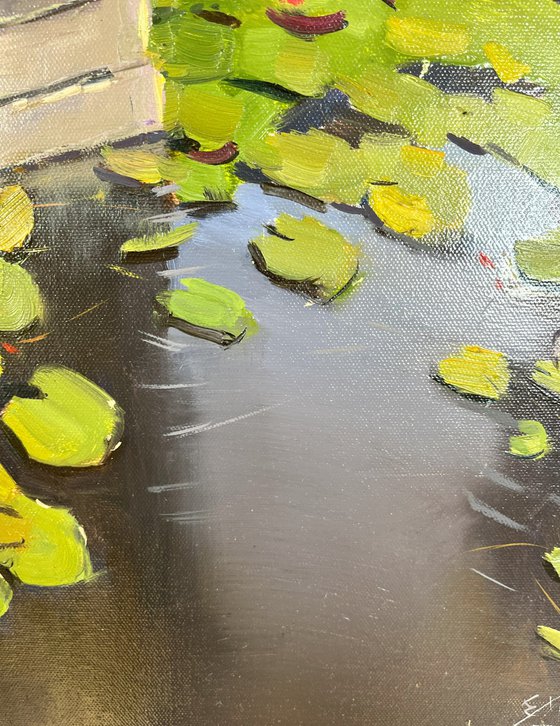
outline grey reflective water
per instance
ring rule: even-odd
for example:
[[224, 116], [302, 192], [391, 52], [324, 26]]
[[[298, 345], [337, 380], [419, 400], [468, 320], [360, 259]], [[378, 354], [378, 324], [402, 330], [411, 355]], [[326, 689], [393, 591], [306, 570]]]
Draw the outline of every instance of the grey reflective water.
[[[535, 417], [559, 435], [558, 407], [533, 391], [522, 375], [536, 357], [546, 357], [560, 317], [559, 295], [515, 282], [510, 263], [512, 241], [558, 224], [558, 198], [511, 168], [456, 151], [457, 159], [471, 170], [476, 203], [463, 244], [450, 253], [424, 250], [386, 239], [361, 217], [331, 210], [323, 216], [245, 186], [238, 192], [238, 209], [201, 220], [199, 234], [171, 261], [129, 266], [141, 279], [126, 276], [106, 266], [119, 263], [118, 247], [144, 219], [164, 211], [163, 202], [133, 190], [112, 190], [92, 177], [93, 159], [18, 176], [40, 204], [64, 204], [39, 208], [35, 246], [49, 249], [28, 259], [48, 302], [47, 340], [26, 346], [10, 360], [13, 375], [22, 376], [39, 362], [56, 361], [78, 369], [114, 394], [127, 412], [127, 438], [107, 467], [65, 475], [27, 462], [3, 439], [1, 460], [30, 494], [72, 507], [87, 533], [99, 576], [94, 582], [62, 590], [18, 589], [9, 615], [0, 622], [2, 692], [0, 722], [13, 726], [56, 725], [179, 726], [186, 724], [307, 726], [353, 724], [508, 726], [524, 718], [522, 702], [533, 695], [557, 697], [559, 663], [543, 658], [534, 631], [536, 624], [556, 625], [558, 617], [534, 580], [560, 602], [560, 585], [541, 564], [541, 550], [523, 547], [468, 553], [479, 546], [524, 541], [550, 546], [559, 542], [560, 491], [557, 454], [536, 462], [515, 461], [506, 454], [513, 417]], [[245, 245], [279, 210], [320, 216], [362, 245], [364, 281], [353, 295], [330, 306], [308, 305], [304, 299], [270, 284], [252, 265]], [[179, 284], [180, 276], [202, 276], [241, 292], [262, 326], [258, 335], [227, 351], [157, 325], [151, 302], [158, 289]], [[430, 379], [435, 362], [466, 341], [508, 352], [519, 370], [510, 401], [490, 407], [461, 400]], [[496, 271], [479, 264], [481, 250], [495, 262]], [[100, 307], [72, 322], [63, 322], [101, 301]], [[92, 198], [101, 186], [108, 193], [104, 202]]]

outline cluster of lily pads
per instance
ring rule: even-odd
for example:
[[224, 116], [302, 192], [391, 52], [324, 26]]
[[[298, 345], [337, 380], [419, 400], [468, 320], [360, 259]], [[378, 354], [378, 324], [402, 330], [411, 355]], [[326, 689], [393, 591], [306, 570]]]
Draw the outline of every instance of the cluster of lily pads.
[[[30, 460], [54, 467], [87, 467], [102, 465], [120, 443], [123, 431], [123, 413], [112, 397], [80, 373], [59, 365], [38, 366], [27, 382], [16, 386], [17, 391], [0, 412], [0, 422]], [[70, 585], [89, 578], [92, 574], [85, 533], [69, 511], [28, 497], [21, 491], [5, 469], [0, 467], [0, 616], [6, 612], [12, 597], [12, 585], [17, 581], [26, 585], [47, 586]], [[40, 289], [24, 266], [25, 248], [34, 228], [33, 204], [21, 186], [13, 185], [0, 190], [0, 334], [9, 334], [19, 346], [43, 337], [29, 334], [43, 329], [45, 314]], [[6, 344], [6, 349], [14, 352], [18, 347]]]
[[[456, 235], [470, 208], [469, 182], [464, 172], [446, 161], [448, 141], [473, 154], [488, 153], [525, 168], [555, 186], [560, 183], [560, 158], [556, 145], [560, 124], [560, 63], [540, 39], [545, 32], [551, 39], [560, 35], [560, 14], [552, 1], [530, 6], [520, 0], [498, 0], [492, 13], [486, 0], [467, 0], [457, 3], [441, 0], [210, 0], [154, 0], [148, 54], [165, 80], [164, 126], [172, 141], [166, 153], [144, 152], [142, 157], [114, 159], [108, 164], [125, 178], [148, 184], [172, 183], [179, 202], [230, 202], [248, 167], [259, 172], [275, 185], [294, 189], [321, 200], [371, 209], [387, 232], [438, 243]], [[465, 81], [465, 69], [483, 72]], [[460, 77], [459, 84], [448, 83], [455, 69]], [[326, 106], [317, 105], [317, 100], [328, 99]]]
[[[436, 377], [439, 381], [463, 396], [480, 401], [497, 401], [507, 395], [511, 380], [511, 370], [506, 356], [500, 352], [471, 345], [462, 347], [456, 354], [439, 362]], [[509, 450], [511, 455], [528, 460], [538, 460], [547, 455], [553, 448], [544, 425], [540, 421], [522, 419], [517, 422], [520, 433], [511, 436]], [[560, 396], [560, 360], [537, 360], [530, 374], [530, 380], [535, 387], [547, 395], [555, 397]], [[537, 634], [549, 644], [546, 654], [560, 661], [560, 630], [538, 625]], [[544, 560], [551, 564], [558, 576], [560, 576], [560, 548], [556, 547], [544, 555]], [[558, 612], [560, 611], [550, 596], [542, 590]]]
[[[165, 79], [164, 125], [170, 139], [166, 149], [105, 149], [103, 173], [108, 180], [128, 186], [158, 187], [180, 203], [230, 203], [247, 170], [261, 174], [280, 193], [298, 192], [310, 200], [368, 209], [378, 225], [390, 234], [440, 244], [460, 231], [471, 206], [467, 173], [447, 162], [445, 145], [450, 141], [473, 154], [488, 153], [527, 169], [552, 185], [560, 186], [560, 159], [557, 142], [560, 131], [560, 62], [542, 41], [541, 31], [560, 38], [560, 13], [552, 1], [529, 5], [521, 0], [501, 0], [491, 13], [486, 0], [345, 0], [342, 8], [331, 0], [201, 0], [153, 0], [154, 10], [148, 53]], [[30, 459], [55, 467], [100, 466], [122, 440], [123, 412], [108, 394], [77, 372], [51, 364], [36, 369], [24, 394], [14, 396], [0, 413], [0, 420], [14, 435]], [[0, 564], [22, 583], [54, 585], [76, 582], [92, 574], [84, 536], [69, 511], [41, 506], [20, 492], [7, 473], [0, 469], [0, 532], [5, 532]], [[270, 280], [326, 304], [356, 282], [360, 249], [314, 218], [281, 215], [247, 245], [256, 268]], [[41, 292], [17, 255], [33, 230], [33, 206], [21, 186], [0, 189], [0, 332], [21, 334], [45, 324]], [[172, 326], [225, 347], [238, 342], [258, 328], [240, 295], [203, 279], [184, 278], [181, 289], [162, 291], [155, 301]], [[458, 354], [439, 363], [438, 378], [463, 395], [495, 401], [507, 393], [511, 374], [505, 355], [467, 345]], [[557, 231], [540, 240], [520, 241], [515, 248], [520, 270], [538, 281], [560, 280], [560, 238]], [[488, 70], [491, 90], [488, 97], [442, 87], [431, 73], [432, 65]], [[176, 247], [192, 238], [198, 225], [194, 222], [166, 231], [127, 240], [120, 251], [124, 257]], [[546, 431], [540, 422], [523, 420], [509, 444], [512, 455], [538, 459], [551, 448]], [[530, 378], [547, 391], [560, 392], [560, 372], [557, 361], [538, 361]], [[331, 115], [300, 129], [297, 112], [307, 108], [306, 119], [316, 118], [313, 104], [330, 96], [339, 99]], [[7, 580], [0, 580], [5, 610], [12, 594]]]
[[[350, 243], [337, 231], [328, 227], [312, 216], [299, 219], [282, 213], [273, 223], [266, 225], [263, 234], [248, 242], [248, 248], [256, 268], [274, 283], [302, 294], [317, 303], [327, 303], [358, 283], [359, 261], [359, 247]], [[157, 311], [163, 314], [166, 323], [188, 334], [214, 342], [223, 347], [227, 347], [257, 332], [258, 325], [252, 313], [246, 308], [244, 300], [236, 292], [200, 278], [183, 278], [179, 289], [161, 291], [156, 297]], [[121, 258], [125, 263], [132, 254], [135, 260], [140, 255], [156, 252], [176, 247], [188, 241], [196, 231], [197, 223], [193, 222], [168, 231], [150, 234], [128, 240], [120, 248]], [[125, 152], [130, 163], [143, 151], [129, 150]], [[105, 150], [105, 159], [112, 159], [111, 150]], [[122, 160], [122, 152], [117, 152]]]
[[[553, 62], [535, 35], [534, 28], [560, 32], [560, 14], [549, 2], [529, 11], [520, 0], [500, 0], [498, 13], [485, 12], [485, 0], [469, 0], [452, 6], [445, 0], [345, 0], [342, 9], [331, 0], [223, 0], [193, 4], [184, 0], [154, 0], [148, 55], [165, 80], [164, 127], [169, 137], [165, 148], [105, 149], [100, 178], [129, 186], [155, 187], [158, 194], [172, 194], [176, 203], [232, 203], [237, 186], [257, 171], [269, 192], [323, 205], [334, 203], [360, 208], [388, 234], [439, 245], [457, 239], [472, 203], [467, 173], [446, 161], [449, 141], [474, 154], [490, 154], [529, 170], [553, 185], [560, 184], [560, 165], [555, 138], [560, 129], [560, 62]], [[273, 280], [324, 302], [351, 283], [355, 252], [337, 267], [336, 259], [344, 245], [331, 257], [326, 240], [337, 233], [325, 227], [313, 238], [313, 220], [292, 220], [300, 229], [284, 235], [281, 220], [267, 226], [268, 235], [248, 245], [256, 267]], [[172, 325], [229, 346], [257, 328], [243, 323], [244, 308], [205, 318], [196, 304], [203, 296], [223, 313], [235, 298], [205, 281], [182, 280], [189, 289], [163, 293], [157, 301], [166, 308]], [[520, 272], [538, 280], [560, 278], [558, 232], [543, 240], [521, 241], [515, 246]], [[122, 247], [125, 255], [175, 246], [190, 238], [197, 227], [194, 222], [168, 232], [131, 240]], [[434, 69], [443, 67], [463, 73], [460, 84], [438, 83]], [[485, 70], [484, 82], [466, 81], [465, 69]], [[312, 105], [333, 95], [335, 99], [324, 107]]]
[[[550, 648], [546, 651], [548, 655], [560, 661], [560, 631], [556, 629], [545, 626], [538, 626], [537, 631], [538, 635], [542, 638], [549, 644]], [[560, 548], [556, 547], [550, 552], [545, 553], [544, 558], [546, 562], [550, 563], [557, 576], [560, 576]]]
[[[439, 362], [436, 378], [463, 396], [482, 401], [497, 401], [507, 394], [511, 379], [511, 371], [507, 358], [503, 353], [473, 345], [465, 345], [454, 355]], [[519, 433], [510, 437], [510, 453], [515, 456], [527, 459], [539, 459], [546, 455], [552, 448], [547, 431], [540, 421], [526, 419], [518, 421]], [[560, 362], [556, 360], [537, 360], [530, 375], [531, 382], [544, 393], [555, 396], [560, 395]]]

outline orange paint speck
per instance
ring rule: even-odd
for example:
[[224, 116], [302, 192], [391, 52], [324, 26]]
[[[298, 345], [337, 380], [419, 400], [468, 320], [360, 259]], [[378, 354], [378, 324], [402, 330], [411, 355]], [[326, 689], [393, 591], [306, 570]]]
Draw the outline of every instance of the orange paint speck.
[[7, 353], [12, 354], [18, 354], [20, 351], [17, 347], [11, 344], [2, 341], [1, 345], [2, 347]]

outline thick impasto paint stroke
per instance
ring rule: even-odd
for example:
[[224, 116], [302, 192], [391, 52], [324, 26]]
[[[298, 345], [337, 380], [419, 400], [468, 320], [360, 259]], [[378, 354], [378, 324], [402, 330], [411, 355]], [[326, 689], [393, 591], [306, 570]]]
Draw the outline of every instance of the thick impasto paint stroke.
[[211, 283], [201, 278], [184, 278], [179, 281], [187, 289], [178, 289], [161, 292], [155, 300], [167, 311], [169, 323], [187, 333], [219, 344], [224, 347], [237, 343], [244, 337], [257, 331], [258, 326], [251, 312], [246, 309], [244, 300], [234, 291]]
[[517, 457], [527, 459], [540, 459], [550, 452], [551, 448], [545, 427], [538, 421], [525, 419], [518, 421], [519, 435], [514, 435], [510, 437], [510, 453]]
[[156, 251], [178, 246], [189, 240], [194, 234], [198, 226], [196, 222], [177, 227], [170, 231], [152, 235], [147, 235], [137, 238], [133, 238], [125, 242], [121, 247], [121, 252], [124, 256], [129, 253], [138, 253]]
[[0, 189], [0, 252], [10, 252], [22, 246], [26, 241], [33, 230], [34, 222], [33, 204], [24, 189], [16, 184]]
[[327, 302], [340, 293], [351, 281], [358, 272], [359, 264], [359, 249], [345, 240], [340, 233], [328, 227], [312, 217], [306, 217], [300, 220], [285, 214], [277, 218], [273, 224], [268, 227], [269, 234], [264, 234], [250, 242], [249, 248], [256, 266], [260, 271], [278, 284], [292, 288], [322, 302]]
[[477, 346], [468, 345], [462, 347], [458, 354], [440, 361], [438, 365], [438, 375], [441, 381], [461, 394], [494, 400], [501, 398], [507, 391], [510, 380], [510, 372], [507, 359], [502, 353]]
[[25, 398], [14, 396], [0, 415], [1, 421], [17, 438], [31, 460], [58, 467], [85, 467], [101, 465], [120, 444], [123, 431], [123, 412], [112, 397], [91, 381], [75, 371], [59, 366], [50, 365], [38, 367], [28, 382], [39, 391], [39, 398]]
[[39, 288], [30, 273], [20, 265], [8, 262], [0, 257], [0, 331], [7, 332], [16, 332], [26, 328], [42, 318], [44, 309], [42, 297]]

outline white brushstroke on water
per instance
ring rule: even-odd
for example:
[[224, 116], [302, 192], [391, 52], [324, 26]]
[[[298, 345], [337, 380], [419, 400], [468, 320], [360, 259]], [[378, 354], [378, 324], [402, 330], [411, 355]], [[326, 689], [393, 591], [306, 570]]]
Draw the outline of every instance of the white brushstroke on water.
[[186, 436], [206, 430], [212, 426], [212, 422], [202, 424], [198, 425], [193, 425], [181, 428], [176, 428], [164, 434], [164, 437], [178, 437]]
[[473, 572], [484, 578], [489, 581], [498, 585], [512, 592], [516, 592], [515, 589], [489, 576], [480, 571], [473, 568], [468, 568]]
[[172, 224], [177, 223], [181, 223], [185, 222], [188, 218], [188, 212], [182, 211], [175, 212], [157, 215], [147, 218], [146, 222], [159, 223], [167, 223]]
[[142, 335], [146, 336], [154, 340], [158, 341], [167, 345], [178, 349], [182, 349], [188, 347], [188, 345], [179, 343], [175, 341], [172, 341], [167, 338], [164, 338], [148, 332], [140, 330], [137, 331]]
[[147, 487], [147, 492], [156, 494], [163, 493], [169, 491], [175, 491], [187, 489], [192, 488], [197, 486], [199, 484], [196, 482], [185, 482], [181, 483], [172, 483], [163, 485], [159, 485]]
[[162, 513], [160, 516], [168, 521], [191, 523], [201, 522], [206, 521], [209, 517], [209, 510], [193, 510], [191, 511], [187, 511], [171, 513]]
[[479, 476], [487, 479], [496, 484], [509, 490], [521, 493], [525, 491], [524, 487], [515, 481], [497, 471], [490, 469], [485, 469]]
[[195, 383], [188, 383], [166, 384], [153, 384], [137, 383], [136, 386], [140, 388], [154, 390], [169, 390], [186, 389], [204, 386], [207, 385], [206, 382], [197, 382]]
[[155, 274], [167, 278], [179, 276], [185, 274], [189, 274], [200, 271], [206, 269], [206, 266], [194, 266], [192, 267], [176, 268], [172, 268], [167, 270], [159, 271]]
[[168, 352], [178, 352], [182, 349], [168, 345], [165, 345], [156, 341], [145, 338], [141, 338], [141, 341], [167, 351]]
[[483, 502], [470, 492], [466, 490], [465, 494], [472, 510], [502, 525], [518, 531], [528, 531], [528, 529], [525, 525], [521, 524], [506, 516], [506, 515]]
[[233, 424], [271, 410], [283, 404], [275, 404], [277, 405], [266, 406], [248, 413], [218, 422], [215, 423], [211, 422], [195, 426], [189, 426], [181, 428], [175, 428], [163, 435], [166, 437], [184, 437], [218, 428], [226, 425]]
[[156, 187], [152, 190], [156, 197], [161, 197], [171, 193], [177, 192], [181, 188], [176, 184], [171, 184], [169, 185]]

